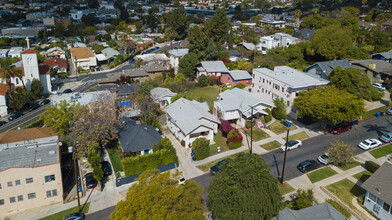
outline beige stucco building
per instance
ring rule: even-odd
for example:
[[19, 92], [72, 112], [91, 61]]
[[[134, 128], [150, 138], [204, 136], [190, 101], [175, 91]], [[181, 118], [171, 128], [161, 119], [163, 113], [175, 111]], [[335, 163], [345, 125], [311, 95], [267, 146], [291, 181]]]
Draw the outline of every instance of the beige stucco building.
[[89, 68], [97, 66], [97, 60], [95, 55], [91, 49], [86, 47], [75, 47], [77, 48], [72, 48], [70, 49], [71, 55], [71, 60], [74, 67], [76, 70], [79, 66], [80, 67], [86, 70], [91, 69]]
[[52, 132], [49, 128], [29, 128], [31, 129], [13, 130], [0, 134], [0, 218], [16, 214], [16, 213], [30, 209], [61, 202], [63, 201], [63, 192], [61, 170], [60, 163], [59, 144], [58, 136]]

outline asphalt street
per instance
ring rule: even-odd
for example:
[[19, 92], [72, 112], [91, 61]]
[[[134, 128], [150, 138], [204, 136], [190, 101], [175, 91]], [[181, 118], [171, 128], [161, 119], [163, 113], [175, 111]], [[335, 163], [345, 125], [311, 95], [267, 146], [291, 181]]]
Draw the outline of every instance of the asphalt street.
[[110, 220], [109, 215], [115, 210], [115, 206], [112, 206], [105, 209], [86, 215], [86, 220]]

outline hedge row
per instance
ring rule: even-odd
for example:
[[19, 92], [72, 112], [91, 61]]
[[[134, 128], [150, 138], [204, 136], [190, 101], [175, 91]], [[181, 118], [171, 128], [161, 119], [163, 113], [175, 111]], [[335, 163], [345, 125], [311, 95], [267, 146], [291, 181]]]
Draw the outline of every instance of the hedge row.
[[350, 219], [352, 215], [348, 210], [335, 201], [331, 199], [327, 199], [327, 202], [330, 204], [341, 213], [348, 219]]
[[129, 157], [125, 158], [121, 161], [124, 169], [125, 175], [128, 177], [134, 175], [139, 174], [147, 170], [155, 169], [159, 167], [159, 166], [166, 165], [173, 163], [177, 163], [178, 166], [178, 159], [175, 151], [172, 151], [167, 149], [163, 149], [156, 152], [149, 154], [143, 155], [139, 155], [135, 157]]
[[381, 166], [376, 163], [372, 161], [366, 161], [365, 163], [365, 167], [369, 172], [373, 173]]

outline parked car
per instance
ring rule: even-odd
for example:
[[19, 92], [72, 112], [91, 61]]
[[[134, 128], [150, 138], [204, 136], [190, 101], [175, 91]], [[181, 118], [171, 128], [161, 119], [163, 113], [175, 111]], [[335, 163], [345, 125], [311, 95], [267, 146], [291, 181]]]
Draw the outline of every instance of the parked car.
[[107, 161], [103, 161], [101, 162], [102, 170], [105, 176], [109, 176], [112, 175], [112, 169], [111, 164]]
[[223, 168], [224, 168], [225, 164], [229, 162], [231, 160], [229, 159], [226, 159], [219, 161], [217, 164], [210, 168], [210, 173], [213, 175], [218, 172]]
[[66, 76], [61, 76], [60, 79], [63, 80], [69, 78]]
[[6, 121], [0, 121], [0, 126], [1, 126], [7, 123]]
[[61, 219], [66, 220], [84, 220], [85, 218], [85, 214], [81, 212], [76, 212], [78, 213], [72, 213], [68, 215]]
[[[288, 151], [298, 148], [302, 146], [302, 142], [299, 140], [292, 140], [294, 141], [289, 141], [287, 144], [287, 149]], [[283, 144], [280, 149], [281, 149], [281, 152], [284, 152], [285, 150], [285, 146], [286, 148], [285, 144]]]
[[378, 83], [373, 83], [372, 86], [378, 89], [383, 91], [384, 89], [385, 91], [385, 88], [382, 84]]
[[93, 177], [93, 173], [89, 173], [85, 175], [86, 185], [87, 189], [90, 189], [96, 187], [97, 183], [97, 180]]
[[352, 124], [350, 123], [342, 123], [338, 125], [333, 128], [332, 128], [330, 132], [333, 134], [339, 134], [347, 131], [352, 129]]
[[39, 105], [43, 106], [50, 103], [50, 100], [49, 99], [45, 99], [39, 103], [41, 104]]
[[391, 115], [392, 115], [392, 108], [389, 108], [386, 112], [386, 114]]
[[380, 140], [384, 142], [388, 143], [392, 141], [392, 132], [387, 132], [380, 136]]
[[328, 157], [329, 159], [328, 153], [324, 153], [324, 154], [318, 157], [317, 160], [322, 164], [327, 165], [328, 163]]
[[376, 147], [382, 145], [382, 142], [376, 139], [366, 139], [366, 140], [358, 144], [358, 148], [359, 147], [364, 150], [368, 150]]
[[297, 166], [297, 169], [301, 171], [302, 173], [306, 173], [307, 172], [318, 168], [319, 167], [318, 163], [314, 160], [306, 160], [302, 162]]
[[70, 89], [67, 89], [62, 92], [64, 93], [70, 93], [74, 92]]
[[8, 120], [11, 121], [12, 121], [22, 116], [24, 114], [20, 111], [16, 111], [18, 112], [15, 112], [9, 116]]
[[28, 108], [29, 113], [30, 112], [39, 108], [41, 106], [37, 103], [31, 103]]

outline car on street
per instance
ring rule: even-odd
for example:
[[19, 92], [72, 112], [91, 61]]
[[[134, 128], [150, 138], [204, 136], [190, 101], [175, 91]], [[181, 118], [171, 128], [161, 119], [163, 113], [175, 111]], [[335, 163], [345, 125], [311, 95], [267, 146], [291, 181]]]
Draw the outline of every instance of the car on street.
[[50, 103], [50, 100], [49, 99], [45, 99], [39, 103], [41, 104], [39, 105], [43, 106]]
[[72, 213], [68, 215], [61, 219], [64, 220], [84, 220], [85, 218], [85, 214], [81, 212], [76, 212], [78, 213]]
[[15, 112], [9, 116], [8, 120], [11, 121], [12, 121], [22, 116], [24, 114], [20, 111], [16, 111], [18, 112]]
[[60, 79], [63, 80], [67, 79], [69, 77], [65, 76], [61, 76]]
[[391, 115], [392, 115], [392, 108], [389, 108], [386, 112], [386, 114]]
[[0, 121], [0, 126], [1, 126], [7, 123], [6, 121]]
[[382, 145], [382, 142], [377, 139], [367, 139], [358, 144], [358, 148], [359, 147], [364, 150], [368, 150], [379, 146]]
[[380, 90], [385, 90], [385, 88], [382, 84], [378, 83], [373, 83], [372, 86]]
[[229, 159], [225, 159], [220, 161], [212, 167], [210, 168], [210, 172], [212, 175], [216, 175], [214, 174], [218, 172], [223, 168], [224, 168], [226, 164], [231, 160]]
[[105, 176], [109, 176], [112, 175], [112, 169], [111, 164], [107, 161], [103, 161], [101, 162], [102, 170]]
[[[298, 148], [302, 146], [302, 142], [299, 140], [291, 140], [293, 141], [289, 141], [287, 144], [287, 149], [288, 151]], [[285, 144], [283, 144], [280, 149], [281, 149], [281, 152], [284, 152], [286, 147]]]
[[392, 132], [389, 132], [385, 133], [380, 136], [380, 140], [384, 142], [388, 143], [392, 141]]
[[62, 92], [64, 93], [70, 93], [74, 92], [70, 89], [67, 89]]
[[330, 130], [330, 133], [335, 134], [339, 134], [347, 131], [352, 129], [352, 124], [350, 123], [342, 123], [334, 127]]
[[297, 169], [303, 173], [305, 173], [318, 168], [319, 167], [318, 163], [314, 160], [306, 160], [302, 162], [297, 166]]
[[39, 108], [41, 106], [37, 103], [31, 103], [28, 108], [29, 113], [30, 112], [35, 110]]
[[93, 177], [93, 173], [88, 173], [85, 175], [86, 185], [87, 189], [89, 189], [93, 188], [97, 186], [97, 180]]
[[324, 153], [324, 154], [318, 157], [317, 160], [322, 164], [327, 165], [328, 163], [328, 157], [329, 159], [328, 153]]

